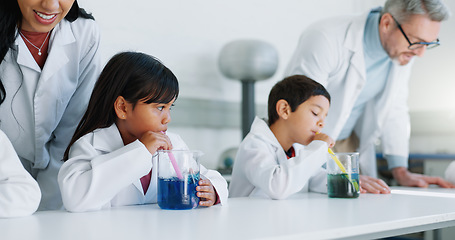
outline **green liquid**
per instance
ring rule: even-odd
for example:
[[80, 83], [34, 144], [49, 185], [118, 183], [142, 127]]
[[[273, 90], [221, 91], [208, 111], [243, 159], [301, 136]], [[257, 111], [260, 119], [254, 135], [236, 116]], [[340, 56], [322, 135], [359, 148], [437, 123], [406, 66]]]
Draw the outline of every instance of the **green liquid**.
[[[359, 191], [358, 187], [359, 185], [359, 181], [358, 174], [351, 174], [351, 178], [352, 184], [349, 180], [349, 175], [347, 174], [328, 174], [327, 184], [328, 188], [328, 196], [332, 198], [357, 198], [359, 195]], [[357, 190], [356, 188], [357, 185]]]

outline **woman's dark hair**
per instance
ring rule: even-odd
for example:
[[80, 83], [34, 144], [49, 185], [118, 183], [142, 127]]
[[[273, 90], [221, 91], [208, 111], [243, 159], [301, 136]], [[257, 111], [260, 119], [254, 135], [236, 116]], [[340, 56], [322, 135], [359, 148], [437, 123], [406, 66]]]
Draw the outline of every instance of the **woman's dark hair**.
[[297, 110], [298, 106], [313, 96], [317, 96], [321, 95], [327, 98], [330, 102], [331, 99], [330, 95], [324, 87], [324, 86], [313, 80], [303, 75], [294, 75], [286, 78], [282, 80], [275, 84], [271, 91], [269, 95], [268, 102], [268, 122], [269, 126], [270, 126], [277, 121], [279, 117], [276, 109], [276, 105], [279, 100], [283, 99], [287, 101], [291, 108], [292, 113]]
[[91, 132], [99, 128], [105, 128], [111, 126], [117, 120], [117, 116], [114, 107], [116, 99], [121, 96], [135, 107], [136, 103], [143, 102], [148, 104], [153, 103], [168, 103], [177, 98], [179, 93], [179, 86], [176, 76], [165, 66], [157, 59], [147, 54], [136, 52], [123, 52], [117, 54], [111, 58], [101, 73], [92, 93], [87, 109], [78, 126], [64, 154], [64, 160], [68, 159], [69, 151], [73, 143], [86, 134]]
[[[21, 29], [22, 19], [22, 14], [18, 4], [17, 0], [0, 0], [0, 64], [2, 63], [8, 51], [13, 45], [19, 33], [15, 29]], [[73, 4], [69, 12], [65, 17], [68, 21], [72, 22], [79, 17], [90, 19], [94, 19], [92, 15], [87, 13], [86, 11], [78, 6], [77, 0]], [[6, 91], [2, 82], [0, 78], [0, 105], [5, 99], [6, 95]]]

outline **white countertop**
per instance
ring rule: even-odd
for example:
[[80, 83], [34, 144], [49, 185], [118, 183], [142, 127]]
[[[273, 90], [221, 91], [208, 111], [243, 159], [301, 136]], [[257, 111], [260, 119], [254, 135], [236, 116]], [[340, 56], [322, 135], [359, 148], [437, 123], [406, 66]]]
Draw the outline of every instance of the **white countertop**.
[[[357, 199], [330, 199], [324, 194], [309, 193], [295, 195], [292, 199], [282, 200], [275, 200], [240, 198], [228, 199], [228, 206], [219, 206], [189, 210], [161, 210], [157, 204], [136, 206], [129, 206], [94, 212], [80, 213], [69, 213], [65, 211], [42, 211], [28, 217], [8, 219], [0, 219], [0, 236], [1, 240], [14, 239], [110, 239], [160, 239], [289, 239], [331, 239], [336, 238], [359, 239], [384, 237], [434, 229], [455, 225], [455, 189], [422, 189], [393, 187], [393, 194], [383, 195], [363, 194]], [[438, 196], [428, 196], [424, 194], [436, 192]]]

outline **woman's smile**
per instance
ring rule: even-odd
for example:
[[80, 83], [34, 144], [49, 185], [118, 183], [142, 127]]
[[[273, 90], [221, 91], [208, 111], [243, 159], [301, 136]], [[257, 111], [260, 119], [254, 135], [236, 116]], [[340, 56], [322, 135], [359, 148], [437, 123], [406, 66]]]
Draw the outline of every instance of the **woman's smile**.
[[36, 20], [42, 24], [52, 24], [57, 18], [57, 14], [47, 14], [34, 10], [35, 14], [35, 16]]

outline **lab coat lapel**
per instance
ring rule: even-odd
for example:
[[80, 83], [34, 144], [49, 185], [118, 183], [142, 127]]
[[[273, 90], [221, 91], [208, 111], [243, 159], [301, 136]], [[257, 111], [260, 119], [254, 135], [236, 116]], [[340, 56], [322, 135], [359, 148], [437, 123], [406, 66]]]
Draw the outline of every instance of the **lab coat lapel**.
[[266, 122], [257, 117], [254, 118], [250, 133], [254, 135], [266, 142], [269, 143], [275, 153], [277, 163], [280, 163], [280, 159], [281, 160], [287, 159], [284, 151], [280, 144]]
[[[352, 66], [356, 69], [359, 76], [362, 81], [362, 87], [366, 80], [366, 71], [364, 53], [364, 46], [363, 42], [364, 38], [364, 31], [367, 19], [369, 14], [373, 11], [379, 11], [382, 9], [379, 7], [372, 10], [355, 18], [350, 25], [347, 30], [345, 39], [344, 43], [344, 47], [352, 51], [353, 53], [352, 57], [350, 61]], [[349, 76], [346, 77], [349, 79]]]
[[93, 138], [93, 144], [95, 149], [102, 152], [106, 152], [107, 153], [112, 152], [124, 146], [120, 133], [116, 125], [117, 124], [113, 124], [109, 127], [96, 130], [95, 130]]
[[379, 111], [378, 118], [378, 122], [379, 128], [383, 128], [382, 127], [385, 121], [387, 111], [391, 108], [391, 106], [396, 98], [397, 98], [399, 94], [405, 94], [406, 98], [408, 93], [407, 84], [403, 84], [399, 81], [404, 81], [409, 78], [405, 75], [410, 71], [403, 71], [403, 68], [408, 68], [409, 70], [413, 63], [412, 59], [411, 62], [404, 66], [400, 66], [398, 63], [394, 63], [391, 67], [389, 75], [388, 74], [387, 84], [384, 91], [381, 95], [379, 100], [376, 105], [376, 109], [381, 109], [384, 111]]
[[40, 80], [38, 84], [38, 89], [43, 87], [47, 87], [52, 86], [53, 83], [47, 83], [47, 79], [52, 79], [51, 77], [57, 72], [66, 64], [68, 63], [69, 59], [65, 50], [70, 44], [75, 43], [75, 38], [71, 30], [71, 26], [63, 26], [65, 25], [69, 25], [70, 23], [66, 21], [61, 21], [54, 29], [50, 37], [49, 44], [49, 54], [45, 64], [43, 70]]
[[[134, 183], [133, 181], [133, 184], [136, 188], [139, 192], [140, 191], [143, 195], [144, 193], [144, 192], [141, 181], [140, 180], [139, 178], [138, 181], [137, 179]], [[151, 185], [152, 183], [152, 179], [150, 183]], [[147, 192], [146, 195], [148, 192], [147, 190]], [[145, 199], [145, 194], [144, 197]]]
[[[405, 77], [400, 75], [404, 72], [400, 69], [405, 66], [400, 66], [396, 63], [393, 63], [387, 78], [387, 82], [385, 86], [384, 91], [372, 101], [370, 101], [365, 109], [365, 112], [358, 127], [356, 127], [356, 132], [363, 133], [359, 137], [363, 139], [361, 143], [360, 150], [372, 144], [379, 136], [384, 124], [386, 120], [387, 114], [391, 108], [398, 94], [400, 94], [400, 85], [399, 81], [404, 81]], [[401, 89], [402, 91], [407, 90], [405, 89]]]
[[[112, 152], [124, 146], [124, 144], [119, 131], [115, 123], [110, 126], [110, 127], [97, 130], [94, 134], [93, 138], [93, 144], [95, 149], [102, 152], [106, 152], [107, 153]], [[139, 179], [132, 183], [142, 194], [143, 192], [142, 183], [141, 185], [140, 179]]]
[[[16, 56], [17, 60], [17, 63], [22, 66], [29, 68], [39, 73], [41, 72], [41, 69], [36, 62], [25, 43], [21, 36], [20, 35], [16, 38], [15, 43], [16, 47], [17, 51], [18, 51]], [[27, 53], [25, 54], [19, 54], [20, 51], [24, 51]]]
[[376, 110], [377, 114], [377, 120], [378, 129], [381, 129], [385, 119], [386, 115], [385, 113], [390, 109], [390, 105], [392, 104], [392, 100], [396, 98], [395, 97], [397, 91], [396, 86], [398, 85], [393, 82], [395, 81], [399, 81], [402, 79], [397, 78], [397, 67], [395, 63], [391, 68], [389, 74], [387, 78], [387, 82], [384, 90], [379, 97], [379, 98], [375, 105]]
[[[351, 24], [347, 30], [345, 40], [343, 46], [353, 52], [350, 61], [351, 65], [356, 70], [357, 76], [353, 79], [362, 79], [361, 83], [364, 84], [366, 80], [366, 71], [364, 57], [363, 42], [364, 30], [368, 13], [360, 16], [353, 20]], [[352, 71], [348, 71], [348, 74], [354, 72]], [[350, 79], [348, 75], [345, 79]]]
[[[343, 92], [338, 92], [335, 94], [342, 94], [342, 105], [340, 105], [340, 109], [331, 109], [331, 112], [345, 113], [337, 119], [332, 119], [328, 121], [336, 121], [342, 123], [334, 124], [327, 124], [330, 126], [334, 126], [334, 128], [329, 130], [333, 138], [337, 138], [346, 122], [351, 111], [366, 82], [366, 73], [364, 57], [363, 42], [364, 29], [367, 15], [364, 14], [353, 20], [346, 31], [346, 36], [342, 46], [351, 52], [350, 59], [344, 59], [350, 62], [349, 67], [344, 78], [344, 88]], [[340, 91], [337, 89], [329, 89], [329, 92], [334, 91]]]

